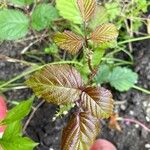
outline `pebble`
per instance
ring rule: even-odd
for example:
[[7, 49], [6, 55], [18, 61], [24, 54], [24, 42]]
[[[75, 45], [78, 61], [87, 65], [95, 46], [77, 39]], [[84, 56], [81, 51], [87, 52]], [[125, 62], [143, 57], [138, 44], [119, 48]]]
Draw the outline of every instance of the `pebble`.
[[51, 150], [55, 150], [52, 148], [48, 149]]
[[135, 114], [133, 113], [135, 112], [131, 111], [128, 113], [133, 116]]
[[120, 106], [121, 110], [126, 110], [126, 106], [124, 105], [122, 105]]
[[147, 107], [147, 102], [145, 100], [143, 103], [144, 108], [145, 107]]
[[134, 125], [136, 126], [134, 127], [139, 128], [139, 125], [137, 124]]
[[150, 144], [145, 144], [145, 148], [150, 149]]
[[150, 119], [147, 115], [146, 117], [146, 121], [149, 122], [150, 122]]

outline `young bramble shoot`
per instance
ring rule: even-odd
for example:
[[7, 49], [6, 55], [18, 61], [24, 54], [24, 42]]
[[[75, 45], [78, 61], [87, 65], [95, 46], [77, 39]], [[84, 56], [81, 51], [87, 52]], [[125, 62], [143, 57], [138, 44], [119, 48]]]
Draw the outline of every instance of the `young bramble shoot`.
[[[40, 40], [44, 46], [44, 52], [38, 53], [44, 58], [48, 55], [53, 55], [49, 57], [55, 60], [49, 64], [45, 64], [46, 61], [32, 54], [32, 50], [26, 53], [39, 62], [39, 64], [25, 62], [27, 61], [16, 61], [33, 66], [28, 70], [1, 85], [0, 84], [0, 89], [4, 89], [15, 81], [34, 72], [26, 81], [27, 86], [31, 88], [37, 96], [48, 102], [59, 106], [57, 113], [53, 120], [60, 116], [68, 113], [73, 108], [73, 112], [68, 123], [64, 129], [62, 135], [61, 150], [90, 150], [88, 149], [95, 150], [97, 147], [97, 143], [93, 145], [94, 141], [101, 130], [100, 125], [100, 119], [107, 119], [113, 116], [114, 100], [110, 91], [102, 87], [102, 83], [108, 83], [117, 90], [121, 92], [127, 91], [131, 88], [135, 88], [143, 91], [149, 94], [150, 92], [140, 88], [135, 85], [138, 79], [138, 75], [129, 68], [119, 66], [126, 64], [132, 64], [132, 62], [116, 58], [114, 55], [122, 50], [133, 61], [132, 54], [121, 45], [127, 43], [131, 44], [128, 48], [132, 48], [131, 42], [137, 41], [150, 38], [148, 37], [150, 36], [133, 39], [132, 35], [142, 23], [134, 22], [134, 18], [130, 19], [130, 18], [134, 13], [139, 14], [140, 11], [145, 12], [147, 8], [146, 4], [146, 0], [135, 0], [135, 4], [139, 3], [138, 9], [132, 6], [132, 15], [130, 15], [130, 10], [126, 12], [126, 15], [114, 25], [112, 22], [116, 20], [118, 16], [123, 14], [121, 4], [114, 2], [108, 3], [101, 6], [97, 4], [97, 0], [59, 0], [48, 2], [49, 1], [19, 0], [8, 0], [4, 6], [0, 7], [0, 41], [9, 40], [17, 40], [24, 37], [33, 35], [33, 37], [28, 37], [24, 40], [36, 39], [26, 47], [28, 49]], [[33, 150], [37, 143], [22, 135], [22, 119], [30, 113], [34, 97], [33, 95], [30, 100], [24, 101], [9, 111], [7, 113], [7, 108], [2, 98], [0, 96], [0, 131], [4, 134], [0, 140], [0, 150]], [[121, 27], [126, 28], [133, 31], [130, 40], [123, 36], [124, 41], [117, 44], [118, 30]], [[115, 49], [106, 55], [106, 48]], [[110, 149], [115, 149], [114, 145], [109, 145]], [[65, 26], [64, 25], [60, 27], [60, 22], [64, 22]], [[104, 145], [110, 143], [103, 141]], [[22, 43], [22, 38], [18, 41]], [[26, 124], [23, 130], [24, 132], [26, 128]], [[59, 49], [63, 50], [59, 53]], [[137, 9], [139, 11], [133, 11]]]
[[[47, 65], [42, 69], [31, 76], [26, 82], [27, 85], [32, 88], [36, 95], [43, 98], [47, 101], [54, 104], [60, 105], [66, 105], [72, 103], [74, 103], [77, 109], [76, 113], [71, 117], [71, 119], [66, 127], [63, 132], [62, 139], [61, 150], [78, 149], [89, 149], [93, 143], [97, 135], [100, 131], [99, 123], [99, 119], [109, 118], [113, 112], [113, 100], [111, 92], [103, 88], [98, 86], [86, 85], [83, 80], [79, 72], [73, 66], [65, 65], [57, 65]], [[88, 32], [88, 24], [95, 12], [96, 8], [96, 0], [71, 0], [67, 2], [63, 0], [57, 0], [56, 5], [61, 15], [66, 19], [75, 23], [80, 24], [84, 27], [84, 34], [81, 36], [71, 31], [64, 31], [63, 33], [57, 32], [54, 36], [54, 40], [58, 47], [66, 51], [71, 54], [78, 54], [79, 50], [84, 49], [84, 51], [87, 55], [88, 67], [90, 68], [91, 74], [89, 78], [89, 81], [93, 80], [93, 75], [97, 69], [92, 66], [91, 62], [93, 62], [91, 56], [91, 51], [95, 51], [92, 49], [90, 49], [90, 42], [95, 46], [99, 46], [99, 44], [105, 43], [113, 41], [117, 39], [118, 33], [117, 29], [114, 25], [109, 23], [101, 25], [92, 31], [92, 33]], [[77, 19], [75, 16], [82, 19]], [[62, 10], [63, 8], [68, 8]], [[99, 63], [95, 66], [99, 65]]]

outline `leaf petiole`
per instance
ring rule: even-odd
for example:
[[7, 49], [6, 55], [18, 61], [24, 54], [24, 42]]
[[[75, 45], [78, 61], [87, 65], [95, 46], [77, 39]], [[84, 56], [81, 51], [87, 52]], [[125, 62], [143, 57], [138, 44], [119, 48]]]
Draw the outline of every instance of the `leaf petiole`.
[[147, 94], [150, 94], [150, 91], [148, 90], [135, 85], [132, 87], [137, 90], [141, 91]]

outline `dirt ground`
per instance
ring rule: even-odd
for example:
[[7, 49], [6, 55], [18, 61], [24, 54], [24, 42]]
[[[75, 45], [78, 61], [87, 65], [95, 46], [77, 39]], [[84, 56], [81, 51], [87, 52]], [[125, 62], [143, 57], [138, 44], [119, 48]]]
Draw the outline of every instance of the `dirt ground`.
[[[66, 123], [66, 117], [62, 119], [57, 119], [56, 121], [52, 121], [56, 110], [57, 110], [57, 106], [52, 105], [45, 102], [37, 111], [31, 121], [26, 130], [26, 135], [30, 137], [35, 141], [40, 143], [39, 147], [35, 150], [59, 150], [61, 137], [61, 132]], [[120, 122], [122, 129], [122, 133], [115, 130], [109, 129], [107, 126], [107, 121], [101, 121], [102, 126], [101, 133], [98, 137], [107, 139], [116, 145], [118, 150], [150, 150], [150, 146], [148, 149], [148, 144], [150, 144], [150, 135], [143, 129], [134, 124], [127, 124], [123, 122]], [[125, 93], [121, 93], [117, 92], [113, 90], [114, 99], [118, 101], [127, 101], [124, 104], [116, 106], [115, 110], [119, 113], [121, 117], [132, 118], [138, 120], [147, 126], [150, 125], [150, 96], [140, 92], [136, 90], [131, 89], [130, 91]], [[147, 40], [139, 42], [133, 44], [133, 51], [135, 64], [134, 64], [133, 68], [139, 75], [139, 80], [138, 85], [147, 89], [150, 89], [150, 40]], [[18, 63], [14, 63], [4, 62], [0, 61], [0, 80], [4, 80], [6, 81], [19, 74], [27, 68]], [[17, 44], [10, 42], [4, 42], [0, 44], [0, 54], [2, 54], [14, 58], [22, 59], [20, 52], [26, 46], [23, 44]], [[27, 99], [31, 94], [31, 90], [27, 89], [22, 90], [15, 90], [9, 91], [4, 93], [9, 101], [15, 100], [19, 101]], [[36, 105], [41, 101], [37, 100], [34, 105]], [[36, 48], [38, 49], [38, 45]], [[50, 60], [50, 58], [47, 59]]]

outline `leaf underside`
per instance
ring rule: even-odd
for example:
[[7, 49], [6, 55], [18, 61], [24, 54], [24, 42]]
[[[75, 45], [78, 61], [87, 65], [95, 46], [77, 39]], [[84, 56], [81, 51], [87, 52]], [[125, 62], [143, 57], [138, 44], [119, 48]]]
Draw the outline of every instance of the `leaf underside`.
[[80, 75], [76, 70], [76, 69], [68, 65], [47, 65], [47, 66], [42, 69], [42, 70], [37, 72], [26, 81], [27, 85], [31, 87], [37, 96], [39, 96], [43, 98], [47, 101], [51, 103], [59, 105], [73, 102], [80, 99], [79, 98], [79, 97], [81, 93], [80, 88], [81, 87], [83, 86], [83, 82]]
[[66, 31], [62, 33], [59, 32], [55, 34], [54, 39], [55, 42], [60, 48], [65, 50], [72, 54], [75, 54], [82, 48], [83, 40], [81, 37], [70, 31]]
[[90, 111], [92, 115], [98, 118], [109, 118], [111, 115], [113, 111], [113, 101], [111, 92], [101, 87], [90, 87], [86, 88], [82, 94], [81, 98], [82, 100], [82, 108], [85, 110]]
[[106, 23], [108, 24], [104, 24], [99, 26], [95, 29], [91, 35], [91, 40], [92, 40], [94, 44], [100, 44], [113, 41], [117, 39], [118, 35], [118, 32], [116, 26], [110, 23]]
[[90, 113], [86, 112], [81, 112], [81, 113], [74, 115], [73, 115], [68, 124], [68, 125], [64, 128], [62, 137], [61, 150], [86, 150], [90, 149], [90, 147], [93, 143], [97, 135], [98, 133], [99, 135], [100, 129], [99, 124], [99, 120], [91, 115]]
[[94, 0], [77, 0], [77, 3], [82, 17], [84, 22], [88, 22], [90, 20], [94, 13], [96, 6], [96, 1]]

